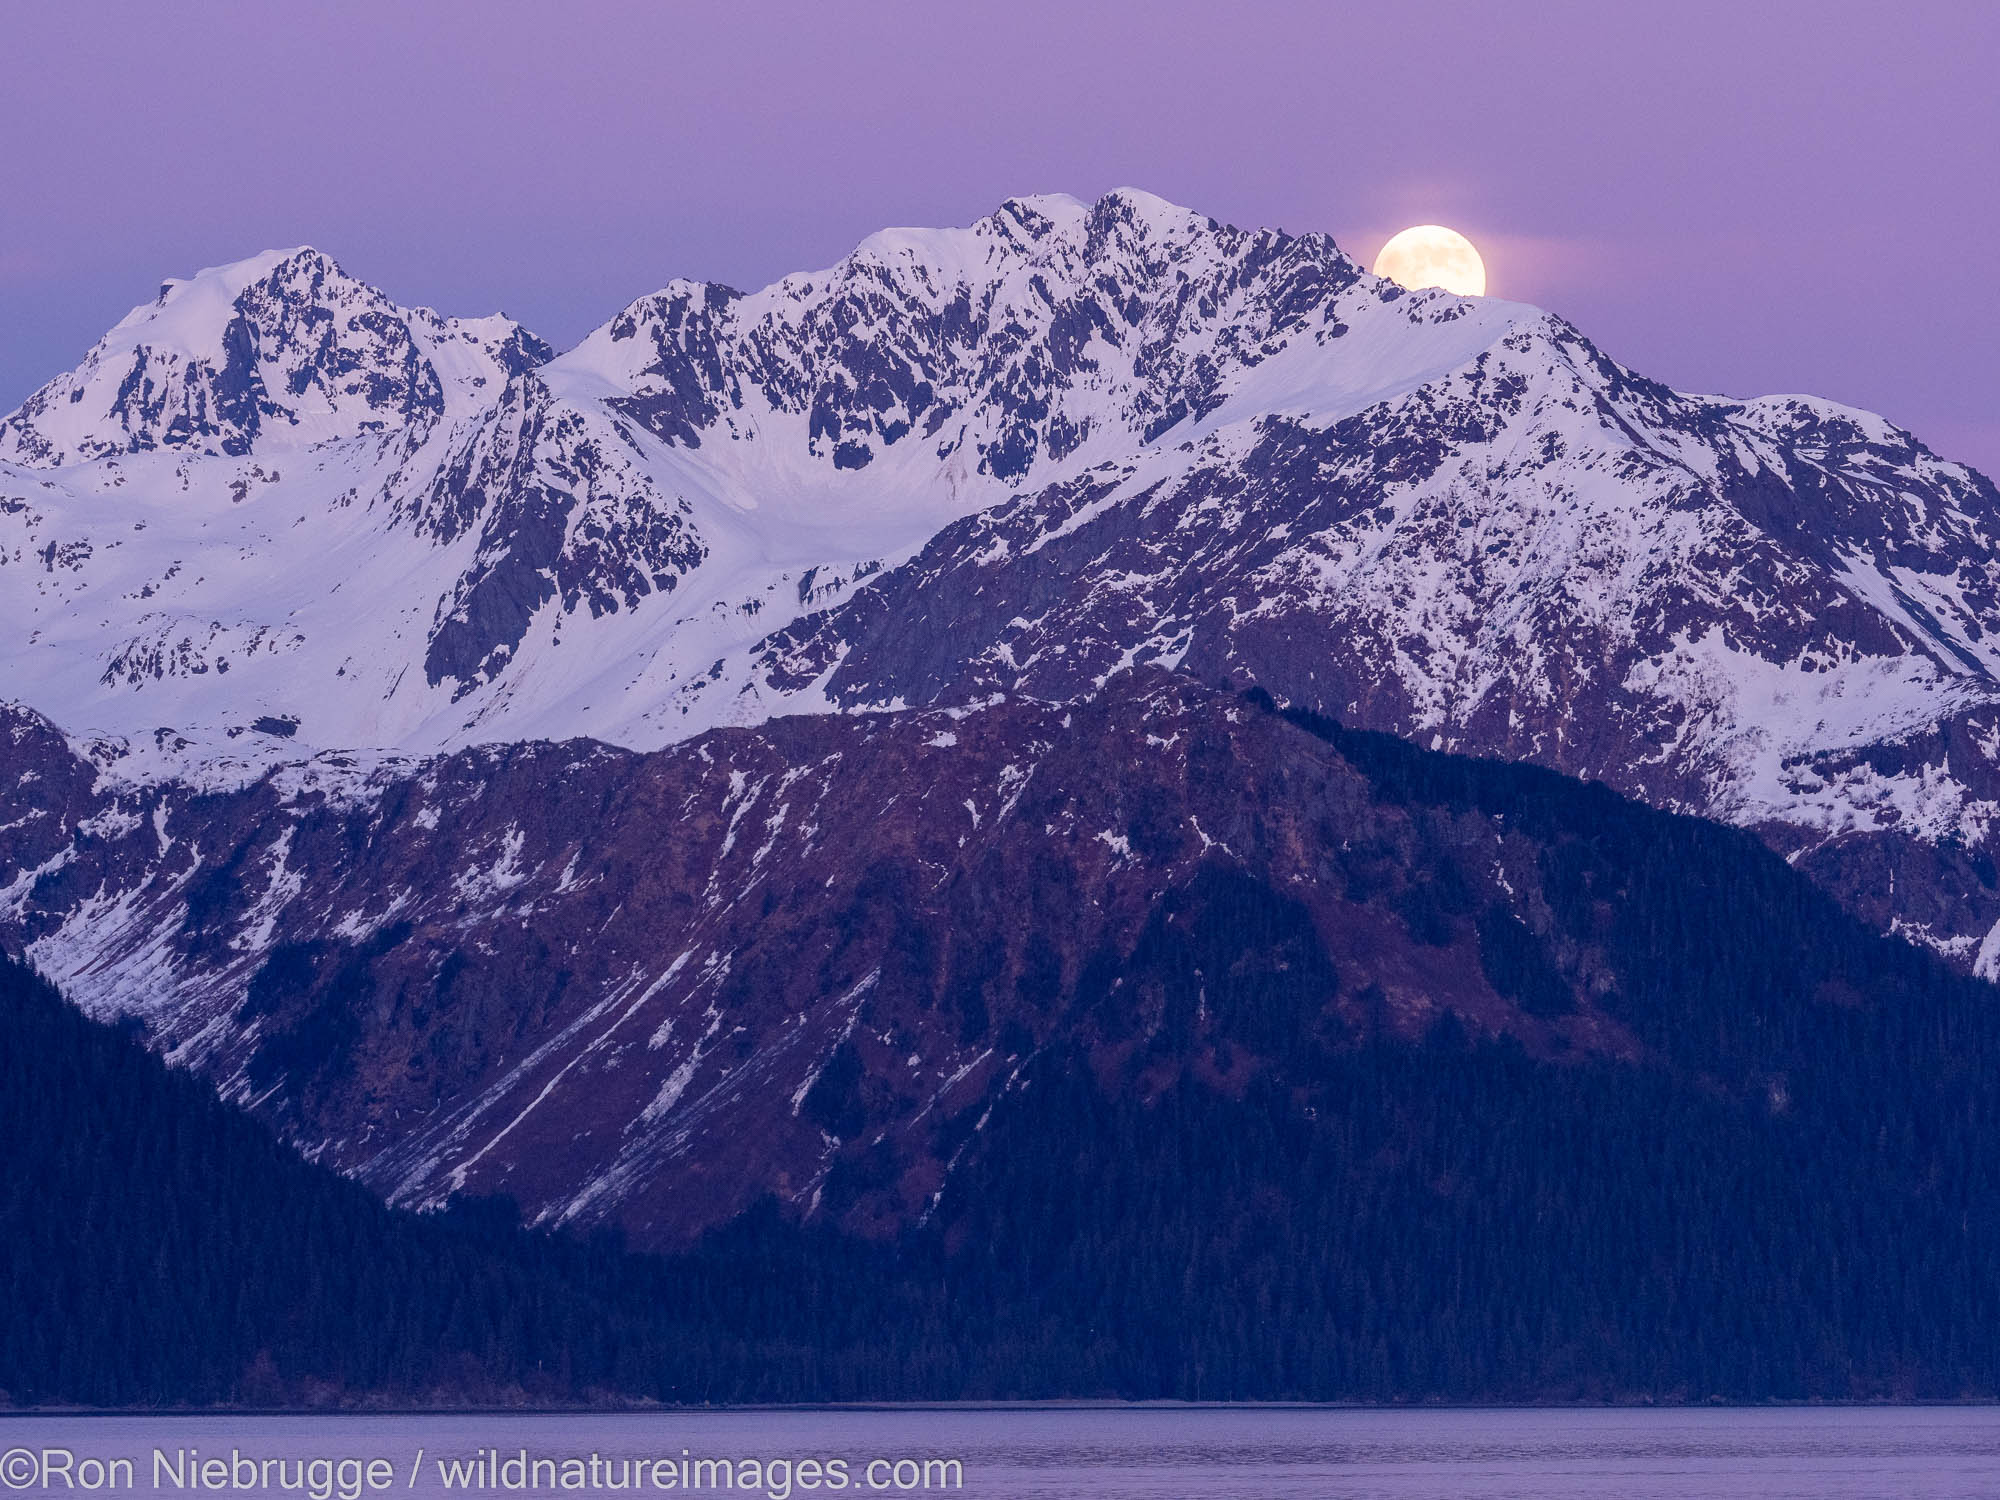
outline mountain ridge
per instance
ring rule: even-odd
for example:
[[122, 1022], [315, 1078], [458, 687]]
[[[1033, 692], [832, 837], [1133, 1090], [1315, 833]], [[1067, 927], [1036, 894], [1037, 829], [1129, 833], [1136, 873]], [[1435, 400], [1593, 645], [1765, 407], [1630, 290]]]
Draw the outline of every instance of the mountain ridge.
[[[2000, 798], [2000, 494], [1880, 419], [1812, 399], [1685, 396], [1624, 369], [1562, 320], [1528, 307], [1378, 283], [1323, 236], [1239, 230], [1130, 189], [1098, 200], [1018, 198], [966, 230], [883, 230], [834, 266], [746, 293], [681, 281], [634, 302], [564, 355], [519, 361], [481, 345], [485, 384], [440, 403], [404, 372], [429, 323], [369, 333], [380, 294], [268, 255], [230, 275], [261, 287], [277, 387], [328, 400], [329, 439], [302, 418], [232, 418], [207, 396], [184, 435], [143, 402], [99, 457], [61, 467], [0, 463], [0, 610], [23, 641], [11, 697], [46, 714], [113, 781], [245, 786], [275, 764], [379, 766], [477, 744], [589, 736], [643, 750], [775, 716], [1094, 694], [1116, 673], [1154, 662], [1431, 744], [1598, 777], [1658, 805], [1750, 826], [1878, 924], [2000, 973], [2000, 903], [1988, 848]], [[332, 324], [359, 329], [379, 388], [338, 369], [360, 347], [278, 333]], [[1, 427], [19, 459], [34, 413]], [[314, 289], [358, 309], [341, 325]]]
[[[780, 720], [644, 755], [586, 743], [474, 749], [355, 788], [278, 780], [227, 796], [159, 785], [107, 798], [46, 723], [11, 722], [9, 765], [38, 771], [0, 802], [0, 869], [13, 869], [0, 942], [30, 951], [90, 1014], [118, 1017], [314, 1157], [402, 1205], [437, 1207], [461, 1193], [510, 1196], [542, 1228], [620, 1228], [636, 1245], [674, 1249], [773, 1200], [778, 1219], [889, 1242], [927, 1219], [942, 1193], [978, 1218], [979, 1179], [1007, 1157], [986, 1130], [1089, 1156], [1096, 1138], [1081, 1123], [1036, 1125], [1043, 1087], [1140, 1129], [1134, 1109], [1272, 1110], [1294, 1122], [1319, 1091], [1452, 1036], [1541, 1077], [1523, 1104], [1572, 1074], [1709, 1098], [1806, 1148], [1809, 1118], [1903, 1107], [1965, 1083], [1969, 1058], [1905, 1079], [1895, 1059], [1991, 1045], [1991, 988], [1864, 927], [1746, 832], [1656, 811], [1546, 769], [1450, 756], [1144, 668], [1086, 702]], [[1874, 1069], [1880, 1098], [1856, 1099], [1844, 1077]]]

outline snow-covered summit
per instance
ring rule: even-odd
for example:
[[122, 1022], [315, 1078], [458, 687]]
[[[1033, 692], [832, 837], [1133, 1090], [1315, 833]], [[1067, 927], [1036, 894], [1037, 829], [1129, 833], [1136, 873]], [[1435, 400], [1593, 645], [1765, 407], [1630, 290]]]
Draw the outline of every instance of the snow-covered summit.
[[786, 452], [829, 472], [893, 468], [894, 479], [873, 475], [873, 490], [949, 468], [965, 477], [1014, 481], [1079, 453], [1116, 454], [1213, 415], [1255, 369], [1280, 356], [1297, 385], [1331, 378], [1353, 395], [1467, 358], [1525, 309], [1454, 299], [1449, 316], [1389, 317], [1400, 337], [1361, 360], [1329, 346], [1401, 293], [1364, 275], [1326, 236], [1239, 231], [1127, 188], [1088, 206], [1068, 197], [1017, 198], [966, 229], [880, 231], [832, 268], [789, 276], [751, 295], [679, 282], [635, 303], [550, 367], [549, 381], [621, 391], [616, 408], [667, 442], [691, 447], [719, 420], [727, 438], [778, 439]]
[[1015, 199], [968, 228], [879, 232], [830, 269], [788, 276], [753, 294], [680, 280], [637, 300], [563, 356], [517, 378], [482, 423], [459, 425], [435, 478], [397, 493], [396, 510], [438, 539], [476, 538], [476, 557], [443, 607], [424, 656], [426, 681], [483, 714], [489, 705], [543, 703], [575, 682], [570, 615], [669, 614], [673, 639], [616, 689], [591, 689], [591, 732], [642, 739], [765, 711], [712, 692], [712, 664], [767, 633], [782, 599], [791, 611], [912, 552], [944, 525], [1032, 487], [1148, 453], [1185, 453], [1229, 427], [1282, 412], [1326, 424], [1464, 363], [1510, 329], [1545, 317], [1517, 304], [1402, 291], [1366, 276], [1326, 237], [1240, 231], [1126, 189], [1086, 206], [1070, 198]]
[[234, 457], [433, 423], [489, 401], [509, 374], [544, 361], [553, 352], [509, 318], [448, 319], [429, 309], [403, 309], [311, 247], [275, 250], [162, 283], [156, 299], [137, 307], [97, 343], [76, 369], [54, 379], [0, 424], [0, 457], [43, 469], [151, 448]]
[[94, 351], [110, 357], [148, 348], [162, 355], [176, 354], [218, 365], [227, 357], [222, 337], [236, 315], [236, 301], [254, 284], [271, 276], [282, 265], [297, 260], [324, 260], [308, 245], [272, 250], [221, 266], [204, 268], [189, 278], [166, 278], [153, 302], [138, 305], [107, 334]]

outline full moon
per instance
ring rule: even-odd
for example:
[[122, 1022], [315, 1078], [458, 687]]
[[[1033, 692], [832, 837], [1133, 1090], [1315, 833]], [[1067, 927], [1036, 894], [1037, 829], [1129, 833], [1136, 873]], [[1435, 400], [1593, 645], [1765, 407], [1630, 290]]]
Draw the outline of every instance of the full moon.
[[1436, 286], [1458, 295], [1485, 296], [1486, 276], [1483, 261], [1470, 241], [1455, 231], [1439, 225], [1420, 225], [1398, 232], [1380, 249], [1373, 270], [1377, 276], [1388, 278], [1411, 290]]

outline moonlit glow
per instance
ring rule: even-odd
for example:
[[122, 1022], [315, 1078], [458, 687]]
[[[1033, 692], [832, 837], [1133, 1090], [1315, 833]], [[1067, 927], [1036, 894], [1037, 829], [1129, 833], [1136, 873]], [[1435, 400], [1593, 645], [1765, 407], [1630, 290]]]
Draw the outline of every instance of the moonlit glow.
[[1439, 225], [1420, 225], [1400, 231], [1384, 245], [1375, 262], [1374, 273], [1412, 290], [1436, 286], [1458, 295], [1484, 296], [1486, 291], [1486, 275], [1483, 261], [1469, 240], [1455, 231]]

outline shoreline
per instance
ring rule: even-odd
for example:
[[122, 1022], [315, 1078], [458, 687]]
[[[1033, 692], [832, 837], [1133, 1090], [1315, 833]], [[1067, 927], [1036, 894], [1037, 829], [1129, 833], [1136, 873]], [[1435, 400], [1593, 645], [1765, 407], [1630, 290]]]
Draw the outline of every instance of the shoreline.
[[554, 1406], [520, 1405], [120, 1408], [96, 1407], [0, 1408], [0, 1422], [53, 1418], [154, 1418], [176, 1420], [205, 1418], [544, 1417], [658, 1417], [735, 1414], [1053, 1412], [1293, 1411], [1375, 1413], [1477, 1412], [1795, 1411], [1800, 1410], [1923, 1410], [2000, 1408], [2000, 1397], [1920, 1400], [1620, 1401], [1592, 1402], [1412, 1402], [1214, 1401], [1082, 1399], [803, 1403], [708, 1405], [626, 1404]]

